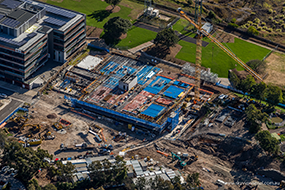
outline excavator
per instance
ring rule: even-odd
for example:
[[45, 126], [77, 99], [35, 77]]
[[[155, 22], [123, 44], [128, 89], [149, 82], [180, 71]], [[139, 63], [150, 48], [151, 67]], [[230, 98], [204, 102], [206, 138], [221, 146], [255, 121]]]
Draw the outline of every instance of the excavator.
[[178, 159], [178, 161], [182, 167], [186, 166], [186, 162], [185, 162], [180, 158], [181, 157], [175, 154], [176, 153], [171, 152], [172, 160], [174, 160]]

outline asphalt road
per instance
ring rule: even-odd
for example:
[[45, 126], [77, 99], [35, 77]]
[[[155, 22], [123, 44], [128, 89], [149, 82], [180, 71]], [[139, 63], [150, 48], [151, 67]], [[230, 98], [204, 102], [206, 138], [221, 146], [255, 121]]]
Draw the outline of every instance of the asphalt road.
[[[157, 33], [158, 32], [162, 29], [160, 29], [158, 28], [141, 22], [137, 22], [133, 24], [134, 26], [146, 29]], [[178, 39], [191, 43], [196, 44], [196, 39], [182, 34], [180, 34], [176, 31], [175, 30], [176, 35], [180, 38]], [[210, 43], [203, 41], [202, 42], [202, 46], [205, 47]]]
[[32, 99], [32, 97], [27, 95], [12, 91], [13, 90], [5, 89], [0, 87], [0, 93], [3, 93], [10, 97], [10, 98], [15, 99], [21, 100], [21, 101], [30, 103]]
[[1, 110], [0, 111], [0, 122], [1, 122], [10, 114], [22, 104], [23, 102], [16, 100], [12, 99], [12, 101]]

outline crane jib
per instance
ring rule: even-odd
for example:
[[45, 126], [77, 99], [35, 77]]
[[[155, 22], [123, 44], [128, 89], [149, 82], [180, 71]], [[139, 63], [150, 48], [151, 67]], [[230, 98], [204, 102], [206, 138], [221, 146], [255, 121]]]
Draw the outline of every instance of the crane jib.
[[196, 24], [193, 20], [192, 21], [180, 7], [178, 10], [178, 11], [182, 17], [183, 17], [188, 21], [200, 32], [204, 35], [206, 36], [213, 42], [221, 49], [233, 59], [240, 65], [249, 72], [261, 81], [263, 81], [263, 79], [256, 73], [250, 68], [241, 60], [232, 52], [223, 45], [215, 38], [207, 32], [202, 28]]

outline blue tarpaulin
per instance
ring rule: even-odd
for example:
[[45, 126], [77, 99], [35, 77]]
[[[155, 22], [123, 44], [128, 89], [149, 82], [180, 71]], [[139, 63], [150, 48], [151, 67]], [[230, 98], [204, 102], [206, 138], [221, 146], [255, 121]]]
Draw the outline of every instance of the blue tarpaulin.
[[141, 113], [143, 114], [151, 117], [155, 117], [161, 113], [165, 108], [165, 107], [155, 104], [151, 104], [146, 110]]
[[176, 99], [180, 93], [184, 91], [184, 89], [182, 89], [172, 85], [173, 86], [171, 86], [162, 94], [168, 97]]
[[150, 83], [144, 90], [153, 94], [157, 94], [172, 80], [164, 77], [158, 76], [157, 76], [155, 80]]

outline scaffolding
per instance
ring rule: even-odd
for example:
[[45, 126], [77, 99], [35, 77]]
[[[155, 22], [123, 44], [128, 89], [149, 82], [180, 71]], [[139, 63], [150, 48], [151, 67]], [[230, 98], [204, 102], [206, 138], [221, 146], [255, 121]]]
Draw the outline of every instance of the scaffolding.
[[[200, 71], [201, 75], [201, 80], [203, 80], [207, 82], [215, 84], [217, 81], [218, 83], [218, 74], [210, 72], [209, 68], [207, 71], [203, 70]], [[184, 65], [182, 69], [182, 73], [190, 76], [195, 76], [195, 67], [193, 67], [188, 63], [184, 64]]]

